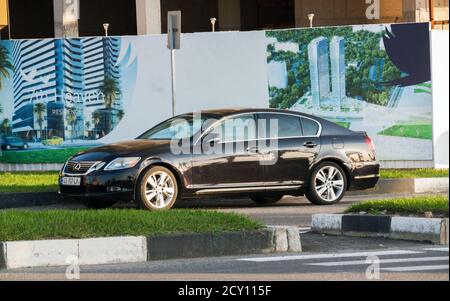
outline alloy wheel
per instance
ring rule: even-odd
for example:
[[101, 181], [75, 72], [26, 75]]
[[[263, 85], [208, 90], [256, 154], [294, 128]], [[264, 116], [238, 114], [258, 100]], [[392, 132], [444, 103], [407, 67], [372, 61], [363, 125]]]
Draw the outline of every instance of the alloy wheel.
[[152, 204], [155, 208], [162, 209], [166, 208], [173, 201], [175, 194], [175, 184], [173, 180], [170, 175], [163, 171], [156, 171], [150, 175], [147, 180], [146, 185], [145, 193], [147, 201]]
[[333, 202], [340, 198], [344, 191], [345, 184], [344, 180], [344, 176], [339, 169], [332, 166], [325, 166], [317, 172], [315, 179], [315, 190], [317, 194], [323, 201], [328, 202]]

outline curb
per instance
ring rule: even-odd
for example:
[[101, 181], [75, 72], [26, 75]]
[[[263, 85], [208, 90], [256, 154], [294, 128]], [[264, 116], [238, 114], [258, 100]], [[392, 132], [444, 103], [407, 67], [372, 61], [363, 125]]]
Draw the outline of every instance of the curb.
[[141, 236], [135, 237], [119, 237], [70, 240], [24, 241], [12, 242], [0, 242], [0, 269], [11, 269], [54, 266], [85, 265], [93, 265], [127, 263], [141, 263], [156, 260], [179, 259], [260, 254], [291, 252], [301, 252], [300, 234], [296, 227], [286, 228], [271, 228], [259, 231], [232, 232], [219, 234], [185, 234], [145, 237]]
[[[147, 257], [147, 247], [145, 237], [115, 237], [111, 238], [106, 238], [75, 240], [57, 240], [35, 241], [3, 242], [1, 248], [2, 252], [0, 255], [0, 268], [12, 269], [36, 267], [61, 266], [69, 265], [75, 263], [89, 265], [90, 264], [135, 263], [145, 261]], [[75, 262], [72, 258], [76, 258]]]
[[36, 192], [34, 193], [30, 192], [28, 193], [0, 193], [0, 209], [7, 209], [25, 207], [43, 206], [50, 205], [59, 204], [65, 200], [56, 192]]
[[363, 191], [351, 191], [347, 194], [352, 195], [359, 195], [382, 194], [403, 194], [426, 193], [434, 193], [449, 192], [449, 178], [417, 178], [415, 179], [380, 179], [376, 187], [375, 188]]
[[449, 245], [449, 219], [431, 218], [400, 217], [384, 216], [356, 215], [322, 214], [318, 214], [312, 216], [312, 231], [316, 233], [360, 237], [381, 237], [400, 240], [421, 241], [430, 242], [437, 245]]
[[[440, 193], [449, 191], [449, 178], [423, 178], [419, 179], [406, 179], [380, 180], [377, 186], [373, 189], [362, 191], [349, 191], [348, 195], [358, 196], [359, 195], [382, 194], [405, 194], [428, 193]], [[64, 199], [56, 192], [39, 192], [35, 193], [0, 193], [0, 209], [4, 209], [26, 207], [41, 206], [57, 204], [68, 200]]]

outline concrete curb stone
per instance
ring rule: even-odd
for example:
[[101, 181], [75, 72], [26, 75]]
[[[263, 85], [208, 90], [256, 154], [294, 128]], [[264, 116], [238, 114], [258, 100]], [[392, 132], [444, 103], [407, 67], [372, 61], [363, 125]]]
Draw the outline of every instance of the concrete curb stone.
[[449, 239], [449, 226], [449, 219], [405, 217], [378, 216], [362, 215], [348, 215], [318, 214], [313, 216], [312, 223], [312, 231], [318, 233], [334, 235], [338, 235], [364, 237], [382, 237], [401, 240], [426, 241], [439, 245], [448, 245]]

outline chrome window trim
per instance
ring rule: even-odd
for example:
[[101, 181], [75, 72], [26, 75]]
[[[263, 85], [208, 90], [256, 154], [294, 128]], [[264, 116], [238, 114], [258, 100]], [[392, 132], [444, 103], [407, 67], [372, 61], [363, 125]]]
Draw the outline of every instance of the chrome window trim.
[[[194, 145], [198, 145], [199, 142], [215, 127], [224, 121], [240, 116], [246, 115], [261, 115], [265, 114], [282, 115], [288, 115], [293, 116], [299, 118], [304, 118], [312, 121], [319, 125], [319, 129], [317, 135], [310, 136], [310, 135], [306, 136], [300, 135], [302, 136], [285, 137], [259, 138], [255, 139], [243, 140], [232, 141], [220, 142], [220, 144], [231, 143], [246, 142], [266, 140], [273, 140], [278, 139], [276, 140], [288, 139], [311, 138], [320, 138], [322, 134], [323, 130], [322, 124], [318, 121], [312, 118], [300, 115], [294, 113], [284, 112], [272, 112], [254, 111], [256, 112], [237, 113], [239, 114], [230, 115], [222, 118], [211, 125], [207, 129], [197, 140]], [[256, 116], [256, 121], [258, 121], [258, 117]], [[259, 133], [256, 134], [259, 136]]]

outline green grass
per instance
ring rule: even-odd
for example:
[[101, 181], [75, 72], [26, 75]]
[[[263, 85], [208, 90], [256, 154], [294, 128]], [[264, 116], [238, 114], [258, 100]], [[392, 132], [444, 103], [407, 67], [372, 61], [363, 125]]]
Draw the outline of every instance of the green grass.
[[32, 150], [24, 152], [22, 151], [3, 151], [0, 156], [0, 163], [22, 164], [45, 163], [66, 163], [67, 159], [76, 154], [87, 149], [81, 147], [79, 148], [56, 149], [38, 150]]
[[448, 196], [420, 196], [422, 197], [402, 198], [387, 200], [377, 200], [364, 202], [353, 205], [345, 212], [348, 213], [353, 213], [366, 212], [370, 214], [379, 214], [384, 211], [388, 214], [392, 215], [396, 214], [406, 216], [410, 215], [423, 216], [425, 212], [432, 212], [436, 216], [438, 215], [449, 216], [449, 200]]
[[426, 125], [397, 125], [389, 128], [379, 133], [380, 135], [400, 137], [409, 138], [414, 138], [421, 139], [432, 140], [433, 136], [431, 123]]
[[0, 193], [17, 192], [50, 192], [58, 190], [58, 172], [16, 172], [12, 173], [8, 172], [6, 173], [0, 173]]
[[391, 169], [381, 169], [381, 178], [388, 179], [414, 178], [436, 178], [449, 177], [449, 169]]
[[[52, 192], [58, 190], [58, 172], [16, 172], [12, 173], [8, 172], [6, 173], [0, 173], [0, 193], [25, 192]], [[410, 169], [412, 170], [401, 169], [389, 170], [383, 169], [381, 172], [381, 177], [385, 179], [416, 178], [424, 178], [447, 177], [449, 176], [449, 169]]]
[[49, 211], [6, 210], [0, 212], [0, 241], [38, 240], [53, 239], [76, 239], [119, 236], [149, 236], [180, 233], [212, 233], [254, 230], [265, 228], [262, 224], [243, 215], [210, 211], [190, 210], [174, 210], [159, 212], [152, 212], [140, 210], [97, 210], [63, 211], [59, 210]]

